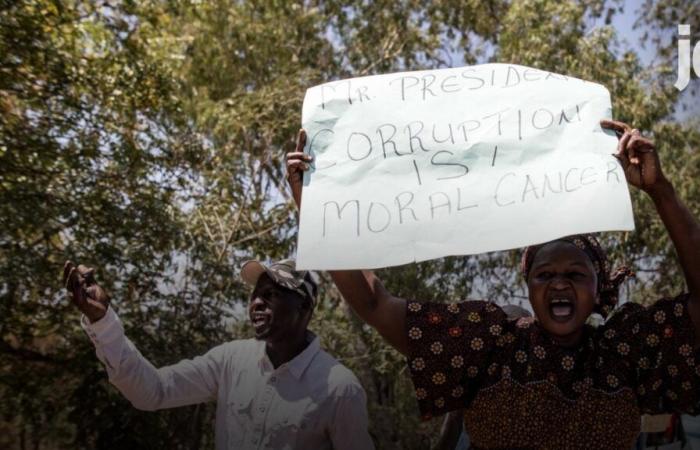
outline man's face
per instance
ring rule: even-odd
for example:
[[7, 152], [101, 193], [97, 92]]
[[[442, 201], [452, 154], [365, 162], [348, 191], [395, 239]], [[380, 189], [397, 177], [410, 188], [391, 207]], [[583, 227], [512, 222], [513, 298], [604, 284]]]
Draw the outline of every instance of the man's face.
[[571, 243], [557, 241], [541, 247], [535, 256], [528, 278], [529, 298], [538, 321], [557, 343], [564, 345], [575, 345], [581, 338], [584, 324], [592, 312], [597, 300], [597, 277], [591, 260], [584, 252]]
[[249, 317], [254, 328], [256, 339], [270, 341], [283, 340], [295, 335], [307, 328], [309, 310], [304, 305], [304, 300], [301, 295], [280, 286], [273, 281], [267, 274], [262, 274], [259, 279], [249, 301]]

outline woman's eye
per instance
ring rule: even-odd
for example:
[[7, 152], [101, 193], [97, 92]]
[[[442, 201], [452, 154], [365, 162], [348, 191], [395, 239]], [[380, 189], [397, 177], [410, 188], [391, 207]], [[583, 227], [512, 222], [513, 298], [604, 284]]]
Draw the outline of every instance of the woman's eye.
[[585, 277], [585, 274], [584, 274], [580, 272], [570, 272], [567, 274], [569, 278], [574, 279], [581, 279]]
[[544, 271], [537, 274], [536, 277], [537, 279], [544, 280], [551, 278], [552, 274], [552, 273], [548, 271]]

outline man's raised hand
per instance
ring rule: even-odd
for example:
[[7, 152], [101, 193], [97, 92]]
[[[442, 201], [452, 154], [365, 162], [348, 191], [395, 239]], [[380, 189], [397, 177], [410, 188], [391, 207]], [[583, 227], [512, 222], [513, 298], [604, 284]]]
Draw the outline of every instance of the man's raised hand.
[[109, 297], [102, 287], [97, 284], [94, 277], [95, 270], [82, 265], [74, 266], [71, 261], [66, 261], [63, 272], [63, 282], [71, 297], [72, 301], [81, 312], [92, 322], [98, 321], [106, 314], [109, 304]]

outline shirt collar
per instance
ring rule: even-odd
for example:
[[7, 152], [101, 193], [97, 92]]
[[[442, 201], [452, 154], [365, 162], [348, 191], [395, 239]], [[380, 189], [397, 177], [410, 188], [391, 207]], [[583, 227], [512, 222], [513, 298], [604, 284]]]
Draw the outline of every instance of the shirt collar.
[[[284, 367], [286, 366], [290, 373], [299, 381], [316, 355], [320, 350], [320, 345], [318, 337], [310, 331], [307, 331], [306, 337], [308, 344], [305, 349], [291, 360], [279, 367]], [[271, 368], [273, 368], [266, 353], [264, 341], [260, 341], [260, 349], [261, 353], [260, 358], [260, 363]]]
[[300, 379], [311, 362], [320, 349], [319, 339], [316, 335], [309, 331], [307, 331], [307, 342], [310, 342], [305, 349], [288, 363], [290, 373], [298, 380]]

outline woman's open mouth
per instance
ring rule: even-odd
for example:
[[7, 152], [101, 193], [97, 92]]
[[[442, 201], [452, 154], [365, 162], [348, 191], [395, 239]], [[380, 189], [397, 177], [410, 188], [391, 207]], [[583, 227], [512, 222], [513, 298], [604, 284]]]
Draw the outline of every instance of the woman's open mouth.
[[553, 298], [549, 303], [549, 310], [551, 318], [555, 321], [560, 322], [565, 322], [573, 318], [575, 311], [575, 303], [572, 299], [566, 298]]

